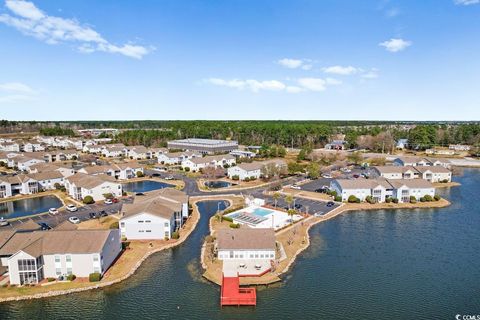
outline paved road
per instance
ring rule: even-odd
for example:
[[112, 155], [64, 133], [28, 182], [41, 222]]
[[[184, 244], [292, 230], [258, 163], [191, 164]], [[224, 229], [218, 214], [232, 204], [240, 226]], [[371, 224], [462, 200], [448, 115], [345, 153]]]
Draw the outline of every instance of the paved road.
[[[38, 216], [31, 218], [34, 222], [38, 223], [42, 222], [47, 224], [53, 228], [67, 220], [73, 216], [78, 217], [82, 222], [90, 219], [89, 213], [93, 212], [97, 214], [103, 210], [110, 214], [116, 213], [121, 210], [122, 203], [130, 202], [134, 199], [130, 198], [115, 204], [107, 205], [100, 203], [80, 207], [77, 212], [70, 212], [64, 209], [60, 210], [58, 214], [54, 215], [49, 213], [45, 215]], [[184, 191], [190, 196], [212, 195], [237, 194], [251, 195], [255, 197], [264, 199], [269, 203], [273, 204], [273, 199], [263, 194], [267, 187], [261, 187], [242, 190], [224, 190], [212, 191], [207, 193], [199, 190], [196, 180], [177, 173], [161, 173], [151, 170], [146, 170], [146, 175], [154, 175], [164, 178], [167, 176], [172, 176], [176, 179], [182, 179], [185, 183]], [[325, 206], [327, 202], [302, 199], [296, 199], [297, 209], [302, 212], [307, 212], [311, 214], [320, 213], [325, 213], [333, 209]], [[282, 179], [281, 184], [283, 186], [296, 183], [304, 179], [301, 175]], [[10, 226], [0, 228], [1, 231], [9, 228], [22, 228], [20, 226], [30, 219], [30, 218], [16, 220], [11, 222]], [[281, 199], [278, 203], [279, 206], [287, 206]]]

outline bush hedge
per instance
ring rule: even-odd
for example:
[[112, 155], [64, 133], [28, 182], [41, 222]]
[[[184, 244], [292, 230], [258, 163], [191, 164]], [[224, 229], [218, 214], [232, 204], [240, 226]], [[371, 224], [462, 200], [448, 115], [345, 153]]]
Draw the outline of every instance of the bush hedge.
[[355, 196], [354, 195], [350, 195], [348, 198], [348, 203], [360, 203], [360, 199], [359, 199]]
[[230, 229], [231, 228], [235, 229], [240, 228], [240, 224], [236, 223], [230, 223], [229, 227], [230, 225]]
[[239, 180], [239, 176], [238, 175], [234, 175], [230, 178], [233, 180]]
[[74, 274], [70, 274], [67, 276], [67, 280], [70, 281], [72, 281], [76, 279], [76, 276]]
[[97, 272], [89, 274], [89, 281], [92, 282], [97, 282], [101, 280], [101, 274]]
[[119, 223], [120, 222], [116, 221], [112, 223], [111, 223], [109, 227], [109, 229], [119, 229]]
[[342, 197], [340, 196], [335, 196], [334, 199], [334, 201], [339, 202], [343, 201], [342, 200]]
[[399, 204], [399, 202], [398, 198], [394, 198], [392, 199], [393, 203], [397, 204], [398, 202]]
[[434, 198], [435, 201], [439, 201], [441, 198], [439, 195], [435, 195]]
[[229, 222], [233, 222], [233, 219], [230, 217], [226, 216], [222, 216], [222, 220], [228, 221]]
[[83, 199], [83, 203], [86, 204], [93, 204], [95, 202], [92, 196], [85, 196]]
[[180, 236], [178, 231], [174, 231], [176, 232], [173, 232], [171, 238], [174, 239], [179, 239]]

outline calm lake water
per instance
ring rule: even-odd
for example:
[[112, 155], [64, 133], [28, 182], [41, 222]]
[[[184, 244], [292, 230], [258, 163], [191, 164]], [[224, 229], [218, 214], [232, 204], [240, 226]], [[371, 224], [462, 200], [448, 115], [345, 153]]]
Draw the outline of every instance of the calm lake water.
[[204, 185], [210, 188], [216, 189], [220, 188], [224, 188], [232, 186], [232, 183], [225, 181], [221, 181], [222, 180], [218, 181], [206, 181]]
[[123, 184], [123, 190], [129, 192], [146, 192], [164, 188], [169, 187], [173, 187], [173, 185], [157, 181], [149, 180], [143, 180], [145, 181], [131, 182]]
[[45, 212], [52, 208], [58, 208], [62, 206], [62, 202], [55, 196], [48, 195], [50, 196], [45, 196], [33, 198], [19, 200], [4, 202], [0, 203], [0, 217], [9, 218], [14, 218], [36, 214]]
[[196, 229], [185, 243], [172, 250], [156, 254], [146, 261], [134, 276], [123, 283], [101, 290], [40, 300], [0, 304], [0, 319], [235, 319], [454, 319], [455, 314], [478, 314], [480, 309], [480, 269], [477, 264], [480, 257], [480, 209], [480, 171], [468, 169], [463, 176], [456, 178], [463, 186], [439, 192], [452, 201], [453, 205], [444, 209], [397, 211], [358, 212], [347, 214], [312, 228], [311, 233], [312, 244], [299, 258], [289, 274], [285, 276], [282, 284], [258, 289], [258, 304], [256, 308], [219, 308], [219, 287], [203, 280], [200, 273], [199, 256], [202, 239], [208, 232], [208, 218], [217, 210], [217, 203], [213, 201], [201, 204], [202, 217]]

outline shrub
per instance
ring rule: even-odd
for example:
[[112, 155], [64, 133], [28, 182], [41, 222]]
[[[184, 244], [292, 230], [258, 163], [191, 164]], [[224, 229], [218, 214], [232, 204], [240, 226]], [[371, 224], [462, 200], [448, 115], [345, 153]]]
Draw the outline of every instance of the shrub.
[[238, 175], [234, 175], [230, 178], [233, 180], [239, 180], [239, 176]]
[[244, 180], [246, 182], [250, 181], [250, 177], [245, 177]]
[[106, 199], [110, 199], [114, 198], [114, 197], [112, 193], [105, 193], [107, 194], [103, 194], [104, 198]]
[[334, 199], [334, 201], [339, 202], [343, 201], [342, 200], [342, 197], [340, 196], [335, 196]]
[[428, 195], [425, 195], [424, 197], [427, 202], [429, 202], [433, 201], [433, 200], [432, 196]]
[[48, 277], [47, 280], [48, 282], [52, 282], [56, 280], [56, 279], [52, 277]]
[[117, 221], [113, 222], [112, 222], [109, 227], [109, 229], [119, 229], [119, 222]]
[[83, 203], [86, 204], [93, 204], [95, 202], [92, 196], [85, 196], [83, 199]]
[[190, 168], [189, 167], [185, 167], [184, 170], [185, 172], [189, 172], [190, 170]]
[[236, 223], [230, 223], [230, 228], [237, 229], [235, 228], [240, 228], [240, 224]]
[[144, 177], [144, 173], [141, 171], [137, 171], [136, 174], [137, 177], [140, 178]]
[[230, 217], [226, 216], [222, 216], [222, 220], [228, 221], [229, 222], [233, 222], [233, 219]]
[[8, 284], [6, 283], [1, 286], [4, 288], [8, 287]]
[[436, 201], [438, 201], [442, 198], [440, 196], [436, 194], [434, 197], [435, 202]]
[[375, 202], [372, 196], [368, 195], [370, 196], [368, 196], [365, 198], [366, 202], [371, 203], [369, 204], [374, 204]]
[[100, 273], [96, 272], [94, 273], [89, 274], [89, 281], [92, 282], [96, 282], [100, 281], [102, 276], [101, 275]]
[[67, 280], [70, 281], [72, 281], [76, 279], [76, 276], [74, 274], [70, 274], [67, 276]]
[[410, 196], [410, 203], [416, 203], [417, 201], [416, 197], [414, 196]]
[[327, 194], [331, 196], [336, 197], [337, 195], [337, 191], [335, 190], [331, 190], [327, 191]]
[[227, 163], [222, 166], [226, 169], [230, 167], [231, 166]]
[[61, 190], [62, 188], [62, 187], [59, 183], [55, 183], [54, 186], [55, 189], [57, 190]]
[[173, 232], [171, 238], [174, 239], [179, 239], [180, 236], [178, 231], [174, 231], [176, 232]]
[[290, 215], [293, 215], [297, 213], [298, 212], [294, 209], [290, 209], [286, 212]]
[[385, 200], [386, 203], [391, 203], [392, 202], [392, 198], [390, 197], [386, 197]]
[[399, 204], [399, 202], [398, 198], [394, 198], [392, 199], [393, 203], [397, 204], [398, 202]]
[[425, 197], [421, 197], [420, 200], [422, 202], [426, 202], [426, 198]]
[[129, 241], [125, 241], [126, 239], [127, 238], [123, 238], [125, 239], [124, 241], [122, 237], [122, 250], [125, 250], [129, 248], [130, 244], [130, 242]]
[[443, 183], [448, 183], [449, 182], [448, 179], [445, 179], [439, 182]]
[[207, 235], [205, 238], [205, 242], [209, 243], [213, 243], [215, 239], [216, 238], [211, 235]]
[[[359, 200], [356, 196], [353, 195], [351, 195], [349, 196], [347, 201], [350, 203], [359, 203], [360, 202], [360, 198]], [[357, 201], [358, 199], [358, 202]]]

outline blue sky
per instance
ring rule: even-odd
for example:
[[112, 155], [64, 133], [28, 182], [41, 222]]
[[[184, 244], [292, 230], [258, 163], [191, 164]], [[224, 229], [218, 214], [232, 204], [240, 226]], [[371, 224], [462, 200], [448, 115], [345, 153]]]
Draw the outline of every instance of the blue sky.
[[293, 1], [273, 0], [184, 0], [100, 1], [36, 0], [32, 1], [4, 0], [0, 3], [0, 118], [14, 120], [167, 119], [266, 119], [429, 120], [480, 120], [480, 0], [361, 0], [297, 0]]

